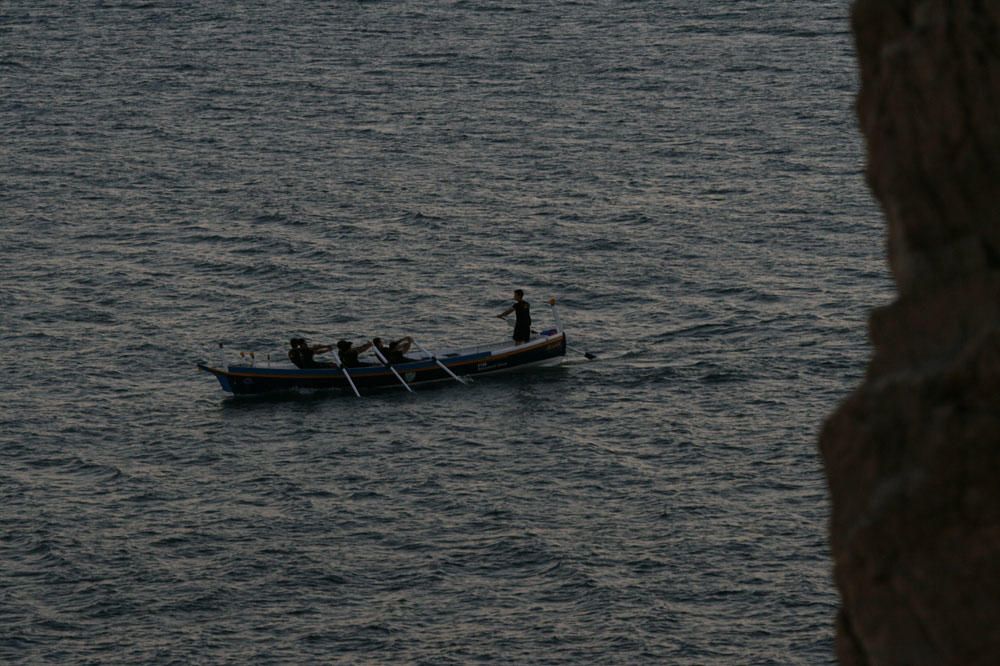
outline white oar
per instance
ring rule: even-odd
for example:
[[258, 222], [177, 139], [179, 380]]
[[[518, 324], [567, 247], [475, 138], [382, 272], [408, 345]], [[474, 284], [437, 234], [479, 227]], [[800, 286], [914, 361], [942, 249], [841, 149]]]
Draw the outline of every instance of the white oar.
[[376, 355], [384, 365], [388, 367], [396, 377], [409, 392], [413, 393], [413, 390], [388, 361], [373, 343], [372, 348]]
[[337, 358], [337, 353], [333, 352], [334, 365], [340, 369], [348, 381], [352, 389], [356, 396], [360, 398], [361, 396], [357, 388], [346, 367], [341, 364]]
[[[567, 344], [566, 347], [570, 350], [580, 354], [584, 356], [588, 360], [594, 360], [598, 357], [593, 353], [584, 351]], [[538, 331], [534, 329], [531, 329], [531, 335], [537, 335]], [[510, 321], [505, 318], [505, 320], [509, 325], [513, 326], [515, 323]], [[565, 332], [557, 328], [561, 332]]]
[[468, 384], [468, 381], [459, 377], [437, 358], [435, 354], [425, 349], [415, 340], [411, 339], [414, 345], [421, 351], [431, 357], [434, 362], [453, 378], [460, 383], [464, 384]]
[[584, 351], [567, 344], [567, 348], [575, 352], [584, 356], [588, 360], [594, 360], [598, 357], [593, 353]]

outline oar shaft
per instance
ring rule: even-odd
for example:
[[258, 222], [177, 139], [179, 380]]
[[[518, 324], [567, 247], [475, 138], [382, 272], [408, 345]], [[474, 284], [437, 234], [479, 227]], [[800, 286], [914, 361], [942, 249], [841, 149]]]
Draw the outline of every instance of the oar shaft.
[[467, 384], [467, 381], [459, 377], [449, 368], [437, 358], [436, 354], [425, 349], [416, 340], [412, 340], [413, 344], [421, 351], [431, 357], [431, 359], [449, 375], [458, 382], [463, 384]]
[[361, 395], [347, 369], [340, 361], [337, 353], [333, 353], [333, 363], [344, 375], [356, 396], [360, 399]]
[[372, 348], [377, 356], [383, 364], [387, 366], [406, 389], [412, 394], [413, 390], [409, 385], [383, 355], [377, 346], [372, 345]]
[[[361, 395], [347, 368], [342, 363], [337, 352], [333, 352], [332, 355], [333, 361], [333, 365], [339, 369], [343, 373], [356, 397], [360, 398]], [[332, 347], [326, 345], [326, 349], [321, 350], [321, 352], [329, 351], [333, 351]]]
[[334, 364], [341, 370], [351, 387], [356, 397], [360, 398], [361, 395], [347, 369], [344, 365], [336, 360], [334, 360]]

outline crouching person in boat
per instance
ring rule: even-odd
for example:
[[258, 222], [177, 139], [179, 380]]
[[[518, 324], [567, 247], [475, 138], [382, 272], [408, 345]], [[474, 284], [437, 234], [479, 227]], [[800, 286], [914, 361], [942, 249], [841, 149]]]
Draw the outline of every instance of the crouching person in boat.
[[405, 337], [392, 341], [386, 346], [381, 338], [375, 338], [371, 341], [374, 346], [391, 365], [403, 363], [410, 362], [414, 359], [407, 358], [405, 355], [410, 349], [413, 343], [413, 339], [409, 335]]
[[359, 355], [372, 347], [372, 342], [367, 342], [362, 345], [355, 347], [350, 341], [344, 340], [340, 340], [337, 344], [338, 353], [342, 366], [348, 368], [365, 366], [366, 364], [359, 361]]
[[331, 362], [323, 362], [314, 360], [315, 355], [332, 351], [333, 346], [329, 345], [308, 345], [305, 339], [301, 338], [292, 338], [290, 341], [291, 348], [288, 353], [289, 358], [295, 366], [302, 369], [335, 367], [335, 364]]

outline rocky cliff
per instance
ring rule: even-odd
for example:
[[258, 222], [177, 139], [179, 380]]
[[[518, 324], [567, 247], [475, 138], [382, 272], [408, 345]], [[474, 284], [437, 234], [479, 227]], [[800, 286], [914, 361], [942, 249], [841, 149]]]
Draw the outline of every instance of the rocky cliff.
[[871, 315], [870, 332], [874, 350], [865, 382], [826, 422], [820, 440], [832, 500], [831, 543], [842, 607], [837, 622], [837, 655], [843, 664], [1000, 664], [1000, 2], [989, 0], [860, 0], [854, 4], [852, 18], [861, 76], [857, 113], [867, 145], [869, 184], [882, 207], [887, 225], [887, 256], [899, 291], [897, 301]]

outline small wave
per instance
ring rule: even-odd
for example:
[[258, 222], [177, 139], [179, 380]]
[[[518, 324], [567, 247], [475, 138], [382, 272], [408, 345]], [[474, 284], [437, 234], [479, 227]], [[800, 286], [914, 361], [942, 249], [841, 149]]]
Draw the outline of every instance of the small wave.
[[352, 500], [374, 500], [384, 498], [380, 493], [373, 491], [356, 491], [350, 495]]
[[122, 470], [115, 466], [88, 462], [76, 456], [64, 457], [37, 458], [26, 461], [27, 466], [37, 469], [48, 469], [59, 468], [89, 476], [104, 482], [120, 478], [123, 474]]
[[748, 380], [750, 376], [745, 373], [734, 371], [717, 371], [703, 374], [700, 379], [703, 383], [712, 384], [720, 384], [744, 382]]
[[280, 213], [264, 213], [253, 218], [252, 222], [256, 224], [284, 223], [288, 221], [288, 217], [284, 214]]
[[441, 217], [416, 211], [412, 211], [404, 214], [396, 219], [396, 222], [406, 225], [418, 225], [421, 231], [429, 229], [434, 230], [445, 228], [445, 219]]

